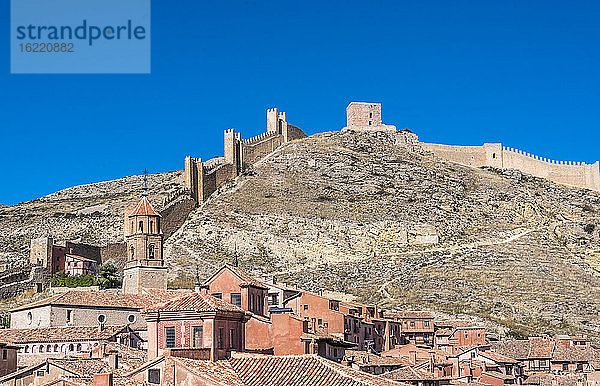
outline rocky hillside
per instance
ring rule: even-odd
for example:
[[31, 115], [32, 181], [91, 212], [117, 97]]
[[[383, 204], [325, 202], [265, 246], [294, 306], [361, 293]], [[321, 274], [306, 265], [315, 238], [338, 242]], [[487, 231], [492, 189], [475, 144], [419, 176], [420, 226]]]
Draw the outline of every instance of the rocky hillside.
[[502, 326], [500, 332], [515, 335], [548, 332], [581, 332], [600, 337], [600, 328], [596, 316], [600, 310], [600, 276], [598, 272], [599, 231], [597, 227], [600, 205], [598, 193], [560, 186], [513, 171], [480, 170], [440, 161], [431, 154], [398, 144], [398, 134], [337, 132], [320, 134], [288, 144], [259, 163], [196, 210], [168, 243], [166, 252], [173, 267], [172, 274], [181, 277], [188, 275], [198, 266], [206, 275], [237, 251], [243, 268], [276, 275], [279, 279], [313, 291], [322, 289], [353, 293], [359, 298], [393, 307], [427, 308], [451, 314], [460, 313], [474, 315]]
[[[188, 216], [188, 220], [166, 242], [165, 251], [172, 285], [192, 284], [197, 266], [205, 277], [225, 261], [231, 261], [236, 253], [242, 267], [258, 274], [273, 274], [281, 281], [307, 289], [348, 292], [365, 301], [377, 302], [388, 307], [425, 308], [449, 314], [467, 314], [500, 326], [499, 333], [516, 335], [549, 332], [581, 332], [600, 338], [600, 326], [596, 316], [600, 312], [599, 233], [600, 194], [557, 185], [513, 171], [474, 169], [442, 161], [403, 140], [405, 134], [331, 132], [288, 143], [225, 186]], [[85, 242], [102, 244], [121, 241], [123, 210], [139, 198], [140, 177], [131, 177], [121, 180], [72, 188], [25, 204], [0, 209], [0, 245], [4, 258], [26, 257], [29, 238], [51, 233], [57, 238], [77, 238]], [[151, 199], [155, 204], [182, 187], [181, 171], [150, 177]]]

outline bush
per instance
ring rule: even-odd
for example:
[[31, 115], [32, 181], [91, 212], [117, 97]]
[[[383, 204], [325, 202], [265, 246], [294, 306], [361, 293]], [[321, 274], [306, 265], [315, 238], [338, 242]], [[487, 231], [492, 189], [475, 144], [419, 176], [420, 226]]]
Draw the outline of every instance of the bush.
[[595, 228], [595, 224], [588, 224], [584, 226], [584, 231], [589, 234], [591, 234], [594, 230]]
[[51, 285], [54, 287], [66, 287], [70, 288], [81, 287], [87, 287], [96, 285], [97, 281], [95, 275], [91, 275], [71, 276], [66, 275], [64, 271], [58, 271], [51, 279]]
[[98, 278], [98, 284], [103, 288], [117, 288], [121, 286], [121, 281], [119, 277], [117, 268], [111, 263], [107, 263], [100, 267]]

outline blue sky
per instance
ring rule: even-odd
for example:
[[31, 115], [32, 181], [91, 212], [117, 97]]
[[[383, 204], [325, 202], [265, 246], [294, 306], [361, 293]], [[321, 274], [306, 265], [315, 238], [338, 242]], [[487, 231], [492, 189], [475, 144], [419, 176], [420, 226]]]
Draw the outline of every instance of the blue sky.
[[152, 73], [148, 75], [11, 75], [9, 52], [9, 3], [5, 0], [0, 19], [5, 35], [0, 44], [6, 59], [0, 62], [0, 125], [2, 132], [0, 203], [11, 204], [36, 198], [70, 186], [139, 174], [145, 167], [153, 173], [181, 169], [186, 154], [207, 159], [222, 153], [222, 129], [233, 127], [241, 130], [244, 138], [264, 131], [266, 108], [276, 106], [288, 113], [288, 121], [311, 133], [344, 127], [346, 105], [353, 100], [382, 102], [384, 122], [412, 129], [424, 141], [454, 144], [476, 144], [498, 142], [549, 158], [591, 162], [600, 158], [596, 145], [599, 139], [600, 2], [588, 1], [362, 1], [200, 1], [196, 0], [154, 1], [152, 5]]

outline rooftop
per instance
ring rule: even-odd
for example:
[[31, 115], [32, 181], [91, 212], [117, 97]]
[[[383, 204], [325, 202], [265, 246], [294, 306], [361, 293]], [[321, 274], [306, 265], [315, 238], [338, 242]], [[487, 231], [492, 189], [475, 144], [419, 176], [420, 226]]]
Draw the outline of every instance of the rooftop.
[[57, 342], [80, 341], [103, 340], [107, 340], [124, 330], [127, 326], [105, 326], [102, 330], [97, 326], [74, 326], [70, 327], [57, 327], [39, 328], [17, 329], [0, 329], [0, 340], [16, 344], [20, 344], [42, 342]]
[[207, 294], [198, 292], [192, 292], [162, 303], [155, 304], [144, 309], [144, 312], [149, 313], [160, 311], [188, 311], [203, 312], [226, 311], [245, 313], [243, 309], [232, 304]]
[[153, 208], [152, 206], [147, 199], [148, 198], [144, 196], [134, 209], [130, 212], [128, 216], [160, 216]]

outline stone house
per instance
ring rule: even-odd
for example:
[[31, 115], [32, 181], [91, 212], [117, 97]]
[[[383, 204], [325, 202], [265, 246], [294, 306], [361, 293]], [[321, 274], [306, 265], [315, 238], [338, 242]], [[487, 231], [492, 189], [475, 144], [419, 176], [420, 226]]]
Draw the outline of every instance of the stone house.
[[94, 260], [90, 259], [80, 256], [70, 254], [66, 254], [64, 260], [64, 270], [65, 274], [72, 276], [90, 275], [94, 275], [98, 273], [98, 263]]
[[411, 343], [417, 345], [426, 345], [434, 347], [434, 328], [433, 317], [431, 313], [424, 311], [402, 311], [401, 313], [394, 315], [394, 318], [402, 322], [402, 335], [404, 344]]
[[249, 319], [244, 310], [237, 306], [210, 295], [205, 290], [198, 290], [174, 299], [148, 307], [143, 312], [148, 327], [148, 356], [150, 360], [159, 357], [168, 349], [208, 349], [210, 353], [210, 359], [215, 360], [229, 357], [233, 351], [241, 352], [245, 351], [245, 332], [244, 325]]
[[387, 356], [382, 356], [371, 353], [367, 351], [349, 350], [345, 350], [344, 356], [344, 360], [350, 367], [369, 373], [377, 375], [381, 374], [400, 368], [413, 365], [410, 362], [402, 358]]
[[[489, 346], [476, 346], [453, 355], [449, 356], [448, 359], [453, 365], [452, 376], [456, 378], [465, 378], [485, 383], [498, 384], [521, 384], [524, 377], [524, 371], [519, 361], [513, 358], [491, 351]], [[488, 380], [483, 382], [482, 377]]]
[[469, 327], [443, 328], [435, 331], [435, 348], [446, 352], [451, 355], [457, 354], [461, 348], [478, 346], [487, 344], [486, 339], [486, 331], [484, 327], [469, 326]]
[[100, 324], [111, 325], [129, 325], [136, 330], [145, 330], [146, 324], [139, 312], [145, 307], [174, 296], [180, 296], [181, 292], [147, 293], [142, 295], [120, 294], [109, 292], [77, 291], [70, 291], [55, 295], [43, 300], [22, 306], [11, 310], [11, 328], [57, 327], [64, 326], [96, 326]]
[[7, 343], [1, 342], [0, 345], [0, 377], [4, 376], [17, 370], [17, 358], [19, 347], [15, 345], [12, 345]]
[[95, 261], [97, 265], [101, 263], [101, 248], [97, 246], [69, 241], [55, 242], [52, 237], [43, 237], [31, 240], [30, 253], [30, 264], [44, 267], [50, 275], [66, 270], [66, 257], [68, 254], [85, 258]]
[[118, 342], [130, 347], [138, 347], [141, 343], [141, 337], [127, 326], [92, 326], [88, 327], [60, 327], [13, 329], [0, 329], [0, 341], [7, 342], [20, 348], [18, 356], [18, 363], [19, 367], [48, 358], [56, 358], [77, 355], [90, 352], [99, 345], [106, 342]]

